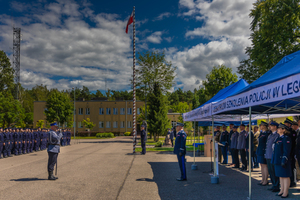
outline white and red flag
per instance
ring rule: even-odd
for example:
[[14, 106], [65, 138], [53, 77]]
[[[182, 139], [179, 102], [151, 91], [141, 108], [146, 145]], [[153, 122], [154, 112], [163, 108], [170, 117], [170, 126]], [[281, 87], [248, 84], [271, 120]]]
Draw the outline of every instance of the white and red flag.
[[134, 12], [133, 10], [128, 21], [126, 28], [126, 33], [128, 33], [128, 26], [133, 23], [133, 16]]

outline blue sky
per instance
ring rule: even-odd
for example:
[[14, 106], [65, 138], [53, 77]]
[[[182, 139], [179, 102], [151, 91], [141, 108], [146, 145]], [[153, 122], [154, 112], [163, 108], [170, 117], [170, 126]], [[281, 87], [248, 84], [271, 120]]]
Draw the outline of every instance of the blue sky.
[[248, 16], [254, 0], [166, 0], [136, 1], [112, 0], [108, 1], [98, 0], [22, 0], [12, 1], [0, 0], [0, 48], [12, 58], [12, 26], [20, 27], [22, 31], [21, 58], [21, 82], [24, 87], [30, 88], [38, 84], [44, 84], [51, 88], [68, 89], [75, 87], [87, 86], [93, 91], [99, 89], [104, 91], [106, 79], [108, 88], [115, 90], [128, 90], [130, 77], [132, 73], [132, 25], [129, 34], [125, 33], [126, 24], [134, 6], [136, 7], [137, 39], [137, 52], [154, 51], [165, 51], [167, 60], [171, 61], [178, 68], [177, 72], [175, 89], [179, 87], [185, 90], [192, 90], [199, 87], [201, 83], [214, 66], [222, 64], [232, 68], [235, 73], [241, 60], [246, 58], [244, 49], [251, 44], [249, 37], [249, 25], [251, 21]]

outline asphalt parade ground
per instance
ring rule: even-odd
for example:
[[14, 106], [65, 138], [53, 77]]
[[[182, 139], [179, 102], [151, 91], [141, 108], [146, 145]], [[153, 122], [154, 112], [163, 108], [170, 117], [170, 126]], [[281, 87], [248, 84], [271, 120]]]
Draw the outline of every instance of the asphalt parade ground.
[[[36, 199], [40, 200], [45, 199], [100, 199], [139, 200], [143, 199], [156, 200], [156, 199], [171, 200], [178, 199], [182, 200], [199, 199], [241, 200], [248, 198], [248, 173], [244, 173], [225, 166], [219, 166], [220, 180], [220, 184], [211, 184], [210, 176], [209, 172], [211, 168], [210, 157], [196, 157], [196, 163], [198, 166], [198, 170], [190, 170], [193, 163], [193, 153], [189, 153], [186, 157], [187, 161], [187, 175], [188, 181], [179, 182], [175, 179], [180, 176], [179, 166], [177, 162], [177, 158], [173, 153], [153, 152], [149, 152], [145, 155], [136, 154], [132, 156], [132, 140], [128, 138], [120, 138], [97, 140], [81, 140], [80, 145], [73, 141], [71, 146], [62, 147], [61, 152], [58, 157], [58, 180], [54, 181], [47, 180], [47, 151], [41, 151], [29, 154], [2, 159], [0, 161], [0, 199], [10, 200], [23, 199]], [[282, 199], [266, 189], [271, 186], [258, 186], [260, 176], [259, 169], [254, 169], [252, 181], [252, 199], [259, 200]], [[290, 197], [287, 199], [300, 199], [300, 183], [298, 183], [298, 187], [290, 189]]]

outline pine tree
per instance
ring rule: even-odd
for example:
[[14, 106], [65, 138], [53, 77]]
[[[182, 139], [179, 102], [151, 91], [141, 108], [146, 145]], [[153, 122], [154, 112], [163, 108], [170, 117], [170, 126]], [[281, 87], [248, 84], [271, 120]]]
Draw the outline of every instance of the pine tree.
[[150, 96], [149, 101], [149, 110], [148, 121], [149, 119], [148, 127], [148, 131], [152, 134], [154, 135], [154, 140], [157, 141], [159, 140], [159, 136], [164, 132], [165, 132], [169, 124], [169, 120], [167, 116], [167, 112], [168, 112], [166, 104], [166, 100], [162, 93], [161, 89], [158, 83], [154, 83], [153, 89], [154, 87], [153, 93], [148, 96]]

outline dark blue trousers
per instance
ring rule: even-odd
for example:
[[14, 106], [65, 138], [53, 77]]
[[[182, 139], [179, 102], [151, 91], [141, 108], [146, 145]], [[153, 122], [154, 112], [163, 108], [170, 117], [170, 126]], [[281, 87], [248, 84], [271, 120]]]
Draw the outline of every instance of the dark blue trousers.
[[249, 166], [249, 162], [251, 162], [250, 167], [251, 165], [251, 169], [253, 169], [253, 164], [252, 157], [253, 153], [251, 154], [251, 158], [249, 158], [249, 155], [248, 148], [246, 152], [247, 157], [247, 161], [248, 161], [247, 165]]
[[0, 142], [0, 158], [2, 158], [3, 146], [3, 142]]
[[187, 179], [186, 172], [185, 156], [185, 155], [180, 156], [178, 153], [177, 156], [180, 168], [181, 174], [181, 178], [183, 179]]
[[141, 142], [142, 152], [144, 154], [146, 154], [146, 148], [145, 141], [142, 140]]
[[18, 152], [19, 148], [19, 143], [17, 142], [15, 142], [14, 147], [14, 155], [18, 155], [18, 154], [19, 150]]
[[23, 154], [24, 154], [28, 153], [26, 152], [27, 148], [27, 141], [24, 141], [23, 146], [22, 144], [23, 149], [22, 147]]
[[54, 171], [54, 167], [57, 162], [58, 153], [56, 153], [48, 152], [48, 172], [50, 172]]
[[19, 143], [19, 145], [18, 154], [21, 155], [22, 153], [22, 148], [23, 144], [21, 140]]
[[4, 157], [9, 156], [11, 155], [10, 144], [8, 141], [6, 142], [5, 143], [4, 150], [3, 151], [3, 155]]
[[232, 164], [235, 164], [235, 154], [234, 149], [230, 149], [232, 160]]
[[222, 146], [221, 149], [224, 161], [222, 162], [225, 164], [229, 163], [228, 162], [227, 148], [227, 146]]
[[275, 189], [279, 189], [279, 177], [276, 177], [275, 173], [275, 169], [274, 164], [271, 163], [271, 159], [266, 159], [267, 163], [268, 170], [272, 184], [272, 188]]

